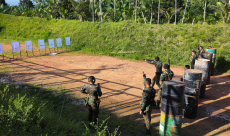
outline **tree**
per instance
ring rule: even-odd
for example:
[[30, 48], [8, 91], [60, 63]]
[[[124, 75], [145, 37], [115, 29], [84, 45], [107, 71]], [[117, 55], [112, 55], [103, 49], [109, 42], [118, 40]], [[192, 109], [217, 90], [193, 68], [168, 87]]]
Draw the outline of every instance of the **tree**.
[[31, 0], [20, 0], [19, 5], [19, 6], [23, 6], [30, 7], [30, 8], [34, 7], [34, 6]]
[[6, 0], [0, 0], [0, 6], [2, 3], [5, 7], [7, 5], [5, 1]]
[[157, 24], [159, 25], [159, 20], [160, 8], [160, 0], [159, 0], [158, 9], [158, 20]]
[[216, 5], [211, 5], [211, 9], [212, 7], [216, 12], [220, 14], [222, 19], [223, 19], [223, 24], [225, 24], [227, 17], [228, 19], [228, 14], [230, 11], [230, 0], [228, 4], [226, 0], [225, 2], [220, 1], [222, 2], [217, 2]]
[[164, 11], [162, 10], [165, 16], [168, 21], [168, 25], [169, 24], [171, 19], [172, 19], [173, 15], [177, 14], [176, 13], [181, 11], [182, 9], [182, 7], [178, 9], [177, 8], [176, 12], [174, 7], [170, 7]]
[[188, 0], [186, 2], [186, 3], [183, 16], [182, 21], [182, 25], [183, 23], [186, 11]]
[[150, 18], [150, 25], [152, 23], [152, 19], [153, 13], [152, 14], [153, 10], [152, 12], [153, 4], [153, 0], [152, 0], [151, 7], [151, 11], [150, 15], [151, 13]]
[[202, 22], [205, 22], [206, 8], [207, 6], [207, 0], [205, 0], [204, 13], [204, 17], [203, 15], [204, 21]]
[[177, 15], [176, 17], [177, 13], [177, 0], [175, 0], [175, 20], [174, 24], [176, 24], [176, 19]]

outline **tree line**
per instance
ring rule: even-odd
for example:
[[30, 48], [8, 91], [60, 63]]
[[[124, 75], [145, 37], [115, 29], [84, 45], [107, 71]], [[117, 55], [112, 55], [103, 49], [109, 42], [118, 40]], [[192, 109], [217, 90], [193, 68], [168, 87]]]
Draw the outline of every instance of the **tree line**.
[[205, 22], [209, 24], [228, 23], [229, 19], [230, 5], [230, 0], [32, 0], [36, 3], [35, 6], [31, 0], [20, 0], [19, 6], [11, 6], [6, 4], [4, 0], [0, 0], [0, 13], [16, 15], [16, 16], [39, 17], [50, 19], [58, 19], [62, 18], [64, 19], [85, 21], [102, 22], [102, 21], [113, 22], [128, 20], [140, 23], [151, 24], [174, 23], [174, 24], [181, 23], [203, 23]]

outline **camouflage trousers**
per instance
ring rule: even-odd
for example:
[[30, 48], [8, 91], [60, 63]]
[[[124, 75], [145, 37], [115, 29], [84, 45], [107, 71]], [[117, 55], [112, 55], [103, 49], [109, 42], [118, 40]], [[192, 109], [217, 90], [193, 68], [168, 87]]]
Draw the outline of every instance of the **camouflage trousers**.
[[161, 99], [162, 92], [162, 88], [160, 88], [157, 95], [157, 101], [160, 101]]
[[146, 129], [150, 130], [148, 129], [150, 129], [151, 119], [151, 114], [153, 106], [151, 105], [149, 109], [146, 113], [147, 114], [143, 115], [145, 121], [146, 127]]
[[96, 125], [97, 123], [97, 122], [99, 111], [99, 106], [98, 106], [94, 103], [89, 103], [88, 105], [88, 109], [89, 113], [88, 116], [88, 121], [91, 122], [93, 121]]
[[159, 82], [160, 80], [160, 75], [157, 75], [157, 74], [153, 77], [152, 81], [152, 85], [153, 89], [156, 82], [156, 84], [160, 89], [161, 86]]

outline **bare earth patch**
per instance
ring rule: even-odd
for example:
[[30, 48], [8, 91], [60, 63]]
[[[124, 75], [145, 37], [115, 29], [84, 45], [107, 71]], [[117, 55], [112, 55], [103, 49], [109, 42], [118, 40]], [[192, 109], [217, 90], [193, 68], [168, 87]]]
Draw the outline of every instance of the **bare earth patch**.
[[[121, 118], [125, 117], [138, 123], [144, 123], [143, 117], [139, 113], [139, 107], [143, 86], [143, 79], [142, 75], [143, 71], [146, 73], [147, 77], [152, 78], [155, 72], [155, 66], [142, 62], [137, 62], [125, 60], [107, 56], [92, 56], [82, 55], [63, 53], [63, 54], [55, 56], [32, 57], [28, 58], [23, 61], [6, 58], [5, 60], [0, 59], [0, 66], [8, 66], [16, 70], [10, 73], [10, 77], [15, 81], [20, 82], [34, 84], [40, 84], [44, 87], [50, 87], [57, 88], [63, 87], [74, 91], [71, 95], [78, 98], [83, 98], [87, 96], [79, 92], [80, 87], [87, 83], [87, 77], [92, 75], [96, 77], [96, 83], [101, 83], [103, 95], [101, 99], [101, 107], [110, 111], [118, 117]], [[207, 87], [205, 99], [200, 99], [199, 102], [198, 117], [195, 119], [183, 119], [182, 131], [182, 135], [200, 136], [203, 135], [207, 136], [212, 135], [220, 135], [222, 136], [230, 134], [230, 74], [222, 73], [215, 73], [216, 75], [211, 77], [211, 83]], [[152, 126], [158, 128], [160, 117], [160, 110], [154, 110], [152, 112]], [[183, 68], [179, 67], [173, 67], [171, 68], [175, 75], [174, 80], [179, 80], [183, 75]], [[159, 89], [155, 84], [155, 89]]]

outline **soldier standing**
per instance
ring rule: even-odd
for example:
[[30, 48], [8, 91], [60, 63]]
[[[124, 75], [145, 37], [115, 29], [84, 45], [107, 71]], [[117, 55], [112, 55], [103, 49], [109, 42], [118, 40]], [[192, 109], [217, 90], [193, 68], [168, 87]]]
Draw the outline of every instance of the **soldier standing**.
[[157, 97], [157, 103], [155, 109], [159, 109], [159, 106], [161, 99], [163, 83], [165, 81], [172, 80], [172, 78], [174, 75], [173, 70], [172, 72], [169, 68], [169, 65], [168, 64], [164, 64], [164, 67], [165, 71], [161, 74], [160, 78], [161, 84], [161, 88], [158, 92]]
[[200, 46], [198, 50], [198, 56], [201, 55], [203, 54], [201, 53], [205, 53], [205, 52], [203, 48], [203, 46]]
[[140, 114], [144, 114], [143, 115], [145, 122], [146, 126], [146, 130], [142, 130], [141, 132], [148, 135], [152, 134], [150, 132], [151, 117], [151, 113], [153, 108], [153, 106], [155, 103], [154, 99], [155, 97], [155, 93], [156, 93], [155, 89], [150, 86], [151, 84], [151, 79], [149, 78], [146, 79], [146, 75], [145, 74], [143, 75], [144, 79], [144, 83], [146, 87], [143, 91], [142, 96], [142, 100], [140, 104]]
[[191, 69], [194, 69], [195, 63], [196, 58], [197, 60], [196, 51], [193, 50], [192, 53], [191, 60], [190, 58], [191, 64]]
[[155, 57], [155, 61], [146, 60], [146, 59], [144, 60], [150, 64], [154, 64], [156, 68], [156, 73], [154, 77], [153, 76], [152, 88], [153, 88], [155, 84], [156, 82], [156, 84], [159, 88], [160, 90], [161, 87], [159, 82], [160, 80], [160, 76], [162, 72], [162, 63], [163, 62], [159, 61], [159, 57]]
[[[189, 65], [185, 65], [184, 70], [185, 71], [188, 69], [190, 69], [190, 66]], [[184, 77], [182, 77], [181, 80], [182, 82], [184, 79]]]
[[90, 76], [88, 79], [89, 84], [84, 85], [80, 90], [81, 93], [88, 94], [88, 96], [85, 100], [85, 105], [89, 106], [88, 107], [89, 114], [88, 115], [88, 121], [91, 123], [93, 120], [95, 125], [96, 124], [97, 124], [98, 115], [99, 113], [99, 109], [100, 99], [97, 97], [100, 96], [101, 98], [102, 94], [101, 89], [99, 83], [97, 84], [99, 85], [95, 85], [95, 82], [96, 80], [94, 76]]

